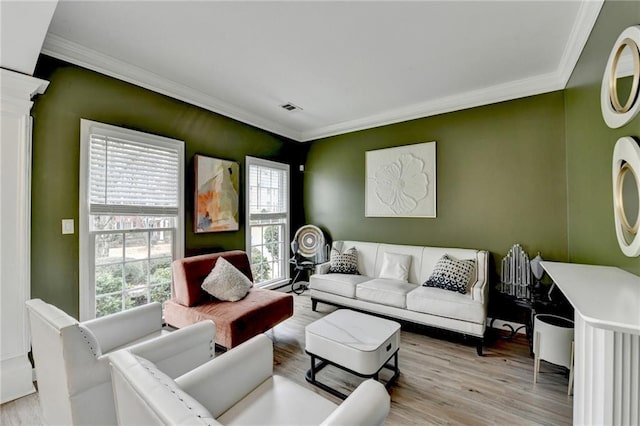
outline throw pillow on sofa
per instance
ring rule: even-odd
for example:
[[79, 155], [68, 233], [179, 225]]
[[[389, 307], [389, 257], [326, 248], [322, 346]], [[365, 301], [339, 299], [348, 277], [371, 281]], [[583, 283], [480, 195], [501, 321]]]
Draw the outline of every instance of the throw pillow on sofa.
[[244, 298], [253, 284], [245, 275], [223, 257], [219, 257], [216, 261], [215, 266], [203, 282], [202, 289], [219, 300], [234, 302]]
[[431, 275], [423, 285], [429, 287], [435, 287], [466, 294], [468, 284], [475, 275], [475, 260], [457, 260], [445, 254], [437, 263]]
[[383, 255], [383, 260], [379, 278], [393, 279], [408, 282], [409, 272], [412, 259], [410, 255], [385, 252]]
[[352, 247], [341, 253], [333, 247], [330, 254], [330, 266], [329, 273], [355, 274], [359, 274], [358, 267], [358, 262], [357, 251], [355, 247]]

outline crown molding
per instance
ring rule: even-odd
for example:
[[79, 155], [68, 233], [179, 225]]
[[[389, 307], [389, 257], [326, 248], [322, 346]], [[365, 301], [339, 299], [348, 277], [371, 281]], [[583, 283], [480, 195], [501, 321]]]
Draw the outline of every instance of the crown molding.
[[154, 73], [90, 49], [48, 32], [42, 49], [42, 53], [118, 79], [185, 102], [231, 118], [261, 129], [278, 134], [297, 141], [300, 141], [300, 133], [294, 130], [258, 116], [229, 103], [186, 86], [160, 76]]
[[18, 114], [28, 114], [33, 104], [32, 98], [37, 95], [45, 92], [49, 84], [48, 81], [40, 79], [0, 67], [0, 98], [3, 112], [11, 111]]
[[325, 127], [315, 131], [303, 132], [302, 137], [303, 142], [315, 140], [350, 132], [362, 130], [436, 115], [501, 102], [563, 89], [563, 86], [559, 83], [557, 73], [552, 73], [541, 76], [507, 83], [424, 102], [374, 115]]
[[604, 0], [588, 0], [581, 3], [578, 13], [563, 54], [558, 71], [563, 88], [565, 88], [586, 44], [604, 3]]

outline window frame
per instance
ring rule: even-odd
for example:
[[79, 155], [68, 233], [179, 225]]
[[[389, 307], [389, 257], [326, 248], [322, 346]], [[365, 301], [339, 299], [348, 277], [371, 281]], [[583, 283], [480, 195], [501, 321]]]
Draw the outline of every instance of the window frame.
[[[283, 255], [281, 259], [284, 276], [262, 283], [256, 284], [260, 287], [269, 289], [278, 288], [287, 285], [290, 281], [290, 272], [289, 263], [290, 255], [289, 246], [291, 235], [291, 178], [290, 165], [285, 163], [255, 157], [245, 156], [245, 216], [246, 220], [245, 235], [245, 250], [249, 259], [250, 266], [252, 265], [251, 242], [251, 231], [252, 227], [251, 223], [250, 184], [250, 172], [251, 166], [265, 167], [283, 171], [285, 172], [286, 180], [285, 184], [287, 197], [284, 232], [284, 251], [287, 255]], [[273, 216], [278, 214], [269, 213], [264, 216]]]
[[[81, 321], [92, 319], [96, 317], [95, 258], [95, 243], [91, 244], [95, 239], [90, 228], [90, 222], [91, 214], [89, 209], [90, 197], [90, 187], [89, 183], [90, 175], [90, 136], [93, 132], [141, 143], [169, 147], [178, 151], [178, 208], [176, 228], [173, 237], [173, 260], [184, 258], [185, 232], [185, 145], [183, 141], [107, 124], [81, 118], [80, 129], [80, 162], [79, 185], [79, 310]], [[114, 212], [110, 214], [124, 216], [129, 215]], [[170, 288], [173, 294], [173, 282]]]

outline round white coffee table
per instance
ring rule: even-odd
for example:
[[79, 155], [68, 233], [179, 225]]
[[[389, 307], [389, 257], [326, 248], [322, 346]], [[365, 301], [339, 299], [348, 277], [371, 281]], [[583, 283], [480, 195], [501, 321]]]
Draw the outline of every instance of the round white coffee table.
[[[399, 376], [398, 355], [400, 340], [400, 323], [347, 309], [340, 309], [308, 325], [305, 330], [306, 345], [305, 349], [311, 358], [311, 367], [306, 374], [307, 381], [345, 400], [346, 395], [317, 380], [316, 374], [328, 365], [332, 365], [360, 377], [379, 379], [379, 373], [384, 367], [393, 371], [393, 375], [386, 383], [387, 390]], [[388, 363], [393, 358], [393, 364]]]

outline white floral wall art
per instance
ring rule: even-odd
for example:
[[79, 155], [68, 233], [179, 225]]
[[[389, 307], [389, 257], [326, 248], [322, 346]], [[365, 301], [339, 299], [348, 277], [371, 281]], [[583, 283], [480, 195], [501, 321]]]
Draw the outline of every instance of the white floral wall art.
[[419, 217], [436, 218], [436, 142], [428, 142], [366, 152], [365, 217]]

